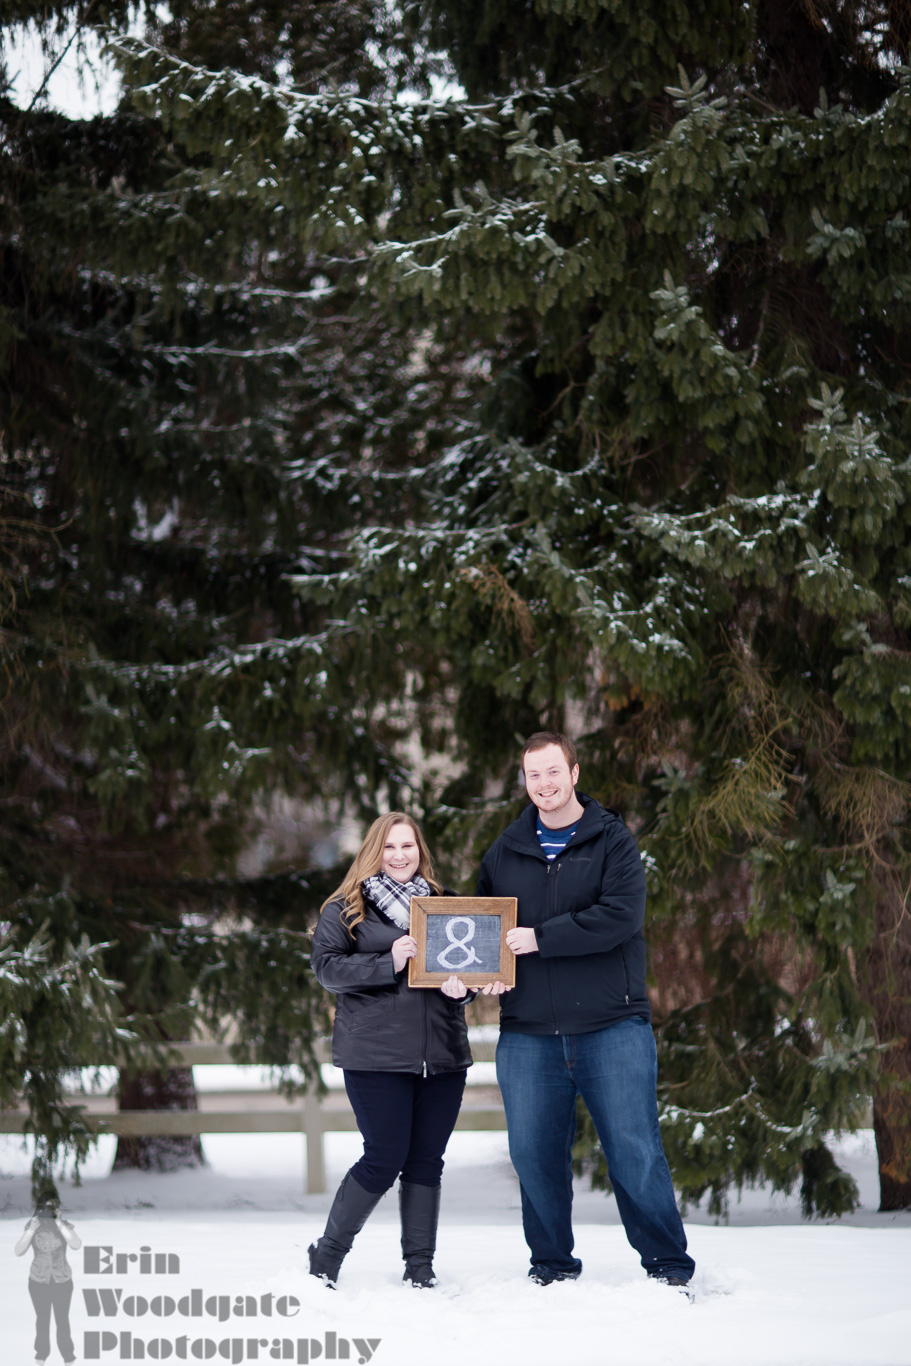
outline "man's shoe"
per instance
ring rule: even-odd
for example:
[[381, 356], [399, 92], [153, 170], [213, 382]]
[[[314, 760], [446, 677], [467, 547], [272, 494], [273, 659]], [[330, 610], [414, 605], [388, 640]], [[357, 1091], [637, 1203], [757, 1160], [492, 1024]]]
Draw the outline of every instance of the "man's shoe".
[[667, 1275], [650, 1277], [658, 1283], [676, 1289], [691, 1303], [695, 1302], [695, 1293], [692, 1288], [689, 1281], [681, 1277]]
[[575, 1280], [579, 1278], [580, 1272], [554, 1270], [540, 1265], [533, 1265], [527, 1274], [536, 1284], [544, 1286], [560, 1281]]

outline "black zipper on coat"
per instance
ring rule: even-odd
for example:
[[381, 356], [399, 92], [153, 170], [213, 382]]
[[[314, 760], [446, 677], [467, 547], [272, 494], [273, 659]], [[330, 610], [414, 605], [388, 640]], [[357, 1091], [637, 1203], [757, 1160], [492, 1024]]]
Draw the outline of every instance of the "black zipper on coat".
[[426, 1057], [428, 1036], [427, 1023], [428, 993], [425, 989], [422, 993], [422, 1020], [421, 1043], [421, 1058], [422, 1062], [421, 1073], [425, 1078], [428, 1074], [428, 1066]]
[[620, 948], [621, 957], [623, 965], [626, 989], [625, 1002], [629, 1006], [629, 1001], [630, 981], [627, 961], [625, 953], [624, 947], [621, 943]]
[[[556, 891], [557, 877], [561, 864], [556, 860], [547, 864], [546, 872], [548, 880], [547, 887], [548, 891], [547, 902], [550, 913], [549, 918], [556, 913]], [[552, 960], [548, 959], [547, 963], [554, 1029], [556, 1036], [560, 1033], [558, 1025], [554, 978], [554, 969]]]

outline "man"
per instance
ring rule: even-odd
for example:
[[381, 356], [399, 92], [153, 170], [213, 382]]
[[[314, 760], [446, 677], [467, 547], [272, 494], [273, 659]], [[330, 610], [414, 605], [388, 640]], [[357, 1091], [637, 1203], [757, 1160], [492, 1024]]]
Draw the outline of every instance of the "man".
[[476, 894], [518, 897], [518, 926], [506, 938], [518, 958], [515, 990], [501, 996], [501, 1029], [497, 1052], [497, 1073], [506, 1115], [511, 1159], [520, 1179], [524, 1234], [531, 1251], [530, 1276], [541, 1285], [579, 1277], [583, 1263], [573, 1255], [571, 1149], [574, 1135], [576, 1094], [580, 1092], [596, 1125], [626, 1233], [649, 1276], [675, 1286], [686, 1286], [694, 1272], [660, 1137], [656, 1097], [657, 1065], [645, 979], [645, 879], [638, 847], [617, 812], [576, 791], [579, 770], [574, 744], [564, 735], [544, 731], [530, 736], [521, 754], [530, 807], [493, 843], [483, 860]]

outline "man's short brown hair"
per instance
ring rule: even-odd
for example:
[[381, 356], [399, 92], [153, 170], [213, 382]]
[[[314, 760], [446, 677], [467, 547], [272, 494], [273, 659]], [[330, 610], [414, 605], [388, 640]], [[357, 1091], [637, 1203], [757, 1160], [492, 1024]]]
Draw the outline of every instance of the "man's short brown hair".
[[521, 754], [521, 767], [524, 774], [524, 761], [527, 754], [541, 749], [552, 744], [558, 745], [562, 750], [570, 770], [578, 764], [577, 752], [574, 743], [565, 734], [545, 731], [532, 734], [526, 741]]

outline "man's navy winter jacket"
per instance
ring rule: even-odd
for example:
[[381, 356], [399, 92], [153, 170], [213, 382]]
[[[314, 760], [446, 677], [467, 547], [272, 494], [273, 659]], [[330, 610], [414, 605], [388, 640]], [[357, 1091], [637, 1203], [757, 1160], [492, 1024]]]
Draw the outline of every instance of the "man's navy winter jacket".
[[537, 810], [532, 804], [491, 846], [484, 858], [477, 887], [478, 896], [515, 896], [518, 900], [518, 926], [534, 927], [539, 953], [518, 956], [516, 989], [501, 996], [501, 1030], [535, 1034], [570, 1034], [594, 1031], [633, 1015], [652, 1018], [645, 985], [646, 955], [643, 927], [646, 892], [644, 872], [638, 847], [619, 814], [577, 791], [576, 795], [585, 810], [570, 844], [549, 864], [536, 835]]

